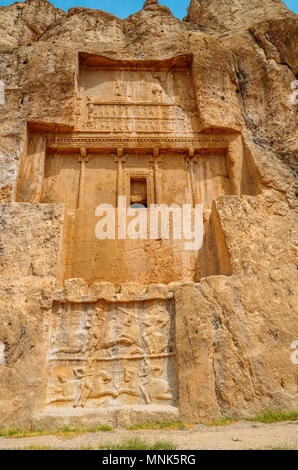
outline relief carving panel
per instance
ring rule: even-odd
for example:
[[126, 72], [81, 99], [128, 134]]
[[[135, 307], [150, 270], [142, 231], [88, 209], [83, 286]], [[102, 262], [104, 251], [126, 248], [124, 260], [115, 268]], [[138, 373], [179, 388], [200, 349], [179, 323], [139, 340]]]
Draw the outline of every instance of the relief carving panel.
[[49, 374], [47, 396], [47, 405], [52, 406], [85, 407], [99, 407], [128, 405], [175, 404], [177, 400], [175, 350], [174, 313], [173, 304], [169, 301], [151, 300], [144, 302], [114, 303], [97, 302], [83, 304], [55, 303], [53, 307], [49, 352]]
[[115, 69], [82, 68], [80, 73], [77, 100], [77, 130], [88, 130], [103, 133], [136, 135], [143, 134], [174, 135], [181, 136], [197, 133], [199, 125], [190, 67], [180, 68], [169, 67], [157, 69], [153, 67], [144, 69], [135, 66], [131, 68], [127, 66], [115, 65]]

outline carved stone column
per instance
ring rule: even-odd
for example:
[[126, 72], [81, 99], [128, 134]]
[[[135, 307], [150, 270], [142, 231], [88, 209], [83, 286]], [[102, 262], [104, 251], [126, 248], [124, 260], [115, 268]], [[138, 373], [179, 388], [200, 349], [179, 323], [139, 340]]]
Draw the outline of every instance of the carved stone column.
[[189, 163], [189, 168], [191, 180], [192, 191], [192, 195], [193, 205], [199, 204], [198, 192], [196, 176], [196, 171], [197, 159], [195, 156], [195, 151], [192, 147], [188, 149]]
[[125, 162], [125, 158], [123, 156], [123, 148], [118, 148], [117, 151], [117, 157], [114, 159], [117, 163], [117, 179], [116, 200], [116, 206], [114, 207], [118, 207], [118, 197], [124, 195], [124, 178], [123, 163]]
[[81, 163], [80, 173], [79, 184], [78, 197], [77, 206], [78, 210], [84, 206], [85, 198], [85, 189], [86, 181], [85, 183], [86, 165], [86, 161], [87, 163], [89, 161], [89, 157], [87, 155], [87, 151], [85, 148], [81, 148], [80, 151], [80, 155], [77, 160]]
[[153, 159], [149, 161], [153, 162], [153, 166], [154, 172], [153, 176], [154, 178], [154, 202], [155, 204], [159, 204], [162, 202], [161, 191], [160, 174], [159, 163], [161, 163], [161, 159], [159, 157], [159, 149], [154, 149], [153, 152]]
[[188, 153], [185, 159], [185, 160], [187, 164], [187, 169], [190, 181], [191, 189], [191, 197], [192, 205], [195, 207], [196, 204], [198, 204], [198, 194], [197, 190], [196, 173], [196, 169], [195, 164], [196, 166], [195, 150], [192, 148], [188, 148]]

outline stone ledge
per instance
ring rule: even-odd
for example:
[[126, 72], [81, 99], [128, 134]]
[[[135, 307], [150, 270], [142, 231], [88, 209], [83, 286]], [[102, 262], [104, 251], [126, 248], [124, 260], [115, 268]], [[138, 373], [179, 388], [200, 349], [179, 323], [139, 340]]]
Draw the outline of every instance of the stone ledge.
[[166, 300], [173, 297], [173, 292], [176, 287], [180, 287], [184, 285], [196, 285], [193, 283], [173, 283], [169, 285], [161, 284], [157, 284], [143, 285], [135, 283], [126, 283], [121, 285], [117, 290], [112, 282], [98, 282], [88, 286], [86, 282], [82, 279], [69, 279], [64, 282], [64, 287], [54, 292], [54, 301], [64, 303], [90, 303], [102, 300], [109, 302], [140, 302], [150, 300]]
[[129, 406], [98, 408], [67, 408], [63, 407], [59, 408], [47, 408], [41, 413], [36, 415], [33, 419], [33, 429], [55, 430], [63, 428], [65, 426], [77, 426], [83, 429], [95, 427], [101, 424], [105, 424], [117, 427], [127, 427], [135, 424], [146, 423], [150, 423], [160, 421], [176, 421], [179, 417], [179, 412], [178, 407], [162, 405], [137, 405], [133, 406]]

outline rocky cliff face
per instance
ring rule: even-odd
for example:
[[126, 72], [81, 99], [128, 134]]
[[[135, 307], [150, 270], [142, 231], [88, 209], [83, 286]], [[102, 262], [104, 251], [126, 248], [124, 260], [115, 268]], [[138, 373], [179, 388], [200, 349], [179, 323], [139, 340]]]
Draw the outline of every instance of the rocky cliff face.
[[297, 172], [297, 110], [290, 101], [289, 85], [297, 74], [297, 61], [293, 56], [298, 37], [297, 16], [292, 12], [280, 1], [253, 1], [247, 2], [238, 0], [225, 2], [218, 1], [192, 0], [188, 12], [187, 20], [200, 25], [206, 32], [217, 37], [219, 41], [233, 53], [236, 63], [236, 72], [238, 83], [237, 90], [246, 126], [250, 131], [253, 138], [260, 145], [268, 149], [272, 149]]
[[[5, 83], [5, 102], [0, 109], [0, 427], [35, 426], [38, 414], [44, 413], [49, 386], [48, 344], [53, 330], [53, 308], [68, 303], [76, 311], [74, 316], [84, 323], [85, 304], [124, 302], [140, 303], [158, 301], [163, 310], [166, 303], [175, 304], [177, 401], [181, 418], [189, 420], [209, 420], [220, 415], [249, 416], [265, 408], [282, 409], [297, 407], [297, 364], [291, 362], [291, 343], [298, 339], [297, 240], [297, 205], [295, 179], [297, 167], [297, 105], [291, 98], [293, 82], [297, 79], [297, 18], [280, 0], [242, 1], [192, 0], [185, 21], [176, 20], [169, 9], [152, 0], [147, 0], [141, 11], [123, 20], [105, 12], [83, 8], [72, 8], [67, 14], [44, 0], [29, 0], [0, 8], [0, 79]], [[127, 63], [133, 72], [144, 63], [147, 71], [154, 66], [154, 79], [162, 83], [156, 67], [166, 69], [169, 60], [191, 64], [194, 100], [197, 113], [196, 135], [200, 142], [232, 137], [227, 148], [220, 149], [227, 160], [228, 174], [212, 169], [209, 179], [230, 177], [232, 191], [216, 197], [205, 215], [205, 243], [197, 258], [201, 268], [191, 282], [158, 287], [156, 293], [148, 297], [149, 287], [139, 285], [115, 289], [109, 285], [88, 287], [85, 280], [67, 280], [75, 292], [71, 298], [61, 298], [67, 226], [65, 208], [57, 203], [45, 204], [35, 188], [42, 188], [46, 154], [46, 139], [52, 134], [75, 135], [81, 100], [79, 85], [80, 67], [96, 68], [99, 58], [116, 61], [124, 69]], [[128, 413], [122, 423], [153, 418], [141, 410], [138, 416]], [[69, 385], [60, 374], [59, 394]], [[203, 149], [193, 166], [199, 165], [201, 156], [211, 151]], [[188, 160], [193, 156], [191, 144], [187, 144]], [[45, 414], [41, 421], [45, 427], [50, 421]], [[154, 378], [156, 386], [165, 387], [164, 382]], [[112, 288], [112, 294], [107, 297], [101, 292]], [[185, 105], [182, 98], [177, 106], [184, 111]], [[85, 326], [81, 336], [90, 332], [90, 326]], [[120, 300], [125, 291], [134, 293]], [[60, 412], [59, 425], [66, 421]], [[82, 424], [78, 416], [73, 416], [74, 422]], [[180, 189], [181, 180], [172, 184]]]
[[211, 31], [224, 32], [239, 31], [248, 30], [248, 28], [259, 22], [263, 21], [279, 19], [294, 18], [295, 14], [289, 10], [283, 2], [279, 0], [262, 0], [262, 2], [255, 0], [248, 2], [244, 0], [228, 0], [224, 2], [217, 0], [211, 2], [207, 0], [191, 0], [190, 5], [188, 10], [187, 21], [193, 22]]
[[12, 46], [16, 47], [25, 44], [39, 40], [42, 34], [46, 32], [55, 22], [61, 18], [66, 17], [66, 13], [62, 10], [54, 8], [52, 4], [46, 1], [33, 0], [29, 0], [25, 2], [17, 2], [8, 7], [1, 7], [1, 14], [0, 37], [1, 46]]

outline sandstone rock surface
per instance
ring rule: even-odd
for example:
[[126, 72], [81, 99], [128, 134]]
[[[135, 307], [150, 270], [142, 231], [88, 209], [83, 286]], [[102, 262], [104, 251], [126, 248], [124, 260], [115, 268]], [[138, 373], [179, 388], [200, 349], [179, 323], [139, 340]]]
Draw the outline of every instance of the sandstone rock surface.
[[[297, 17], [280, 1], [248, 2], [191, 0], [187, 18], [182, 22], [156, 0], [146, 0], [143, 10], [122, 20], [106, 12], [84, 8], [71, 8], [67, 14], [44, 0], [29, 0], [0, 8], [0, 79], [5, 85], [5, 103], [0, 105], [0, 428], [59, 427], [66, 423], [85, 426], [101, 421], [125, 426], [137, 422], [180, 418], [189, 421], [208, 421], [219, 416], [248, 417], [264, 409], [297, 409], [297, 370], [291, 345], [298, 340], [297, 225], [297, 106], [291, 97], [296, 76]], [[101, 202], [115, 209], [116, 220], [121, 215], [118, 196], [125, 196], [130, 204], [190, 204], [191, 208], [203, 203], [204, 243], [191, 251], [185, 250], [186, 239], [96, 239], [96, 208]]]
[[279, 0], [262, 0], [261, 2], [257, 0], [251, 0], [247, 2], [244, 0], [228, 0], [224, 2], [220, 0], [209, 1], [207, 0], [191, 0], [188, 11], [187, 20], [198, 24], [207, 29], [219, 31], [241, 31], [246, 30], [251, 26], [259, 22], [277, 19], [295, 17], [295, 14], [287, 8], [283, 2]]

